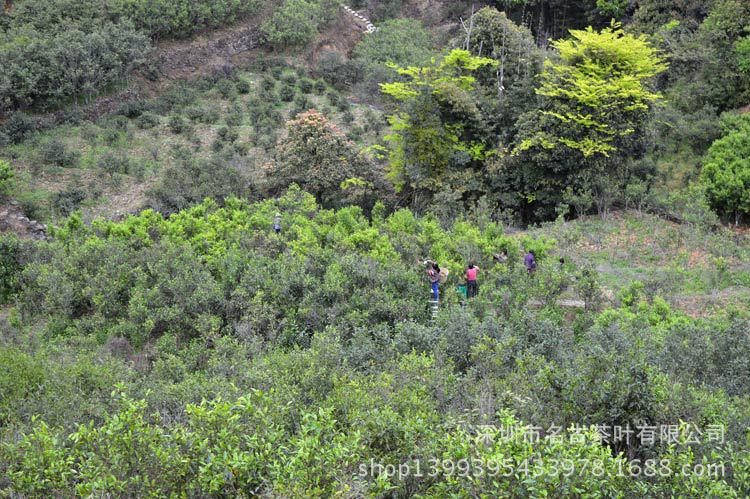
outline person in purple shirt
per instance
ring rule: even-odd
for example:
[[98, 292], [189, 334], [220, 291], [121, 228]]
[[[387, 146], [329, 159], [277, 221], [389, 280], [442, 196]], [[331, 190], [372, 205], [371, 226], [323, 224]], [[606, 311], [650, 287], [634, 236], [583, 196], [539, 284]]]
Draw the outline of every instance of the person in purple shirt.
[[527, 271], [530, 276], [534, 274], [537, 266], [535, 258], [535, 253], [533, 250], [529, 250], [524, 258], [524, 263], [527, 269]]

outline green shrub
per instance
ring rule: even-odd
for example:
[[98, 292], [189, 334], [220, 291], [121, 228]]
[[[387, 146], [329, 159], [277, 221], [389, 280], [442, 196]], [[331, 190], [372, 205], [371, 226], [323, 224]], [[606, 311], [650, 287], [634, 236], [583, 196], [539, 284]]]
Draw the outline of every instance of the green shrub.
[[240, 137], [236, 129], [228, 127], [220, 127], [217, 131], [217, 135], [219, 140], [223, 142], [233, 143]]
[[20, 290], [20, 279], [23, 268], [24, 256], [24, 247], [17, 237], [13, 235], [4, 235], [0, 237], [0, 302], [7, 303], [13, 299]]
[[323, 95], [327, 88], [325, 82], [321, 80], [315, 80], [313, 84], [313, 90], [316, 95]]
[[148, 105], [146, 101], [138, 99], [139, 100], [130, 100], [123, 103], [119, 106], [115, 112], [115, 114], [122, 115], [132, 119], [136, 118], [143, 114], [148, 109]]
[[158, 125], [160, 121], [158, 116], [152, 113], [145, 112], [136, 119], [136, 124], [139, 128], [144, 129], [149, 129], [154, 127]]
[[199, 97], [198, 90], [193, 86], [188, 86], [183, 84], [174, 87], [161, 94], [156, 100], [151, 103], [154, 111], [160, 114], [164, 114], [181, 109], [194, 103]]
[[125, 153], [108, 151], [97, 160], [96, 166], [99, 171], [108, 175], [112, 178], [117, 174], [127, 174], [130, 172], [131, 164], [131, 160]]
[[41, 149], [41, 153], [43, 161], [49, 164], [62, 167], [73, 167], [77, 165], [80, 155], [77, 151], [72, 151], [62, 142], [56, 139], [52, 139], [43, 145]]
[[204, 110], [201, 107], [195, 106], [191, 107], [188, 107], [185, 111], [187, 118], [193, 121], [198, 121], [203, 114]]
[[286, 71], [281, 75], [280, 79], [283, 84], [288, 86], [292, 86], [296, 85], [298, 78], [297, 72], [291, 71]]
[[289, 85], [285, 85], [280, 88], [279, 95], [282, 102], [291, 102], [295, 98], [296, 92], [296, 87]]
[[349, 112], [351, 108], [351, 104], [350, 103], [346, 98], [341, 98], [339, 99], [338, 99], [335, 105], [338, 110], [339, 111], [343, 113]]
[[236, 84], [236, 88], [237, 92], [241, 95], [245, 95], [249, 94], [251, 90], [251, 86], [249, 82], [243, 79], [239, 79]]
[[240, 195], [244, 192], [243, 182], [237, 170], [223, 161], [216, 159], [208, 160], [186, 159], [164, 170], [160, 182], [148, 192], [151, 206], [163, 213], [173, 213], [208, 198], [220, 200], [227, 196]]
[[26, 217], [33, 220], [44, 220], [49, 215], [48, 202], [48, 193], [44, 191], [27, 191], [18, 193], [16, 197], [19, 203], [19, 206]]
[[79, 208], [82, 202], [87, 199], [87, 192], [81, 187], [73, 185], [65, 188], [65, 189], [55, 193], [52, 197], [50, 202], [53, 211], [63, 216], [68, 216]]
[[307, 78], [301, 78], [299, 81], [299, 88], [301, 92], [305, 94], [309, 94], [311, 93], [313, 89], [314, 83], [311, 79]]
[[362, 38], [353, 50], [352, 57], [363, 62], [368, 78], [372, 78], [377, 74], [372, 67], [377, 66], [384, 67], [386, 63], [394, 63], [404, 67], [409, 66], [419, 66], [428, 63], [432, 54], [433, 38], [429, 31], [425, 29], [421, 22], [411, 19], [392, 19], [378, 25], [378, 31]]
[[276, 86], [276, 80], [273, 75], [265, 74], [261, 79], [261, 88], [263, 92], [269, 93], [275, 90]]
[[244, 118], [244, 114], [241, 108], [237, 105], [233, 105], [229, 110], [225, 120], [227, 125], [231, 127], [234, 127], [242, 125]]
[[318, 31], [331, 17], [338, 8], [336, 3], [323, 0], [284, 0], [271, 17], [262, 24], [261, 29], [267, 42], [273, 47], [278, 49], [300, 47], [311, 41]]
[[706, 194], [710, 203], [720, 216], [730, 218], [737, 224], [742, 218], [750, 213], [750, 142], [750, 120], [747, 116], [730, 118], [729, 116], [725, 118], [725, 135], [713, 143], [706, 154], [701, 175], [701, 179], [706, 186]]
[[221, 78], [216, 84], [216, 88], [220, 96], [225, 100], [229, 100], [233, 99], [236, 95], [236, 84], [230, 80], [226, 78]]
[[344, 88], [358, 82], [361, 78], [361, 73], [356, 65], [349, 62], [337, 51], [323, 51], [318, 59], [317, 72], [325, 81], [337, 88]]
[[46, 376], [42, 365], [31, 356], [15, 348], [0, 347], [0, 360], [4, 367], [0, 375], [0, 386], [3, 396], [0, 400], [0, 420], [5, 424], [11, 421], [11, 415], [16, 412], [25, 399], [34, 396], [43, 386]]
[[0, 159], [0, 196], [5, 196], [9, 195], [12, 189], [13, 185], [14, 173], [12, 168], [9, 162]]
[[183, 116], [179, 115], [173, 115], [169, 117], [168, 126], [171, 132], [175, 134], [179, 134], [184, 132], [188, 130], [188, 124]]
[[294, 99], [294, 104], [292, 108], [292, 114], [295, 115], [301, 112], [308, 110], [311, 106], [311, 104], [307, 97], [303, 94], [297, 94]]
[[10, 116], [2, 125], [2, 130], [9, 139], [11, 143], [17, 144], [22, 142], [32, 134], [38, 130], [38, 125], [32, 118], [25, 114], [20, 112], [17, 112], [10, 115]]
[[218, 122], [220, 118], [220, 111], [213, 107], [209, 107], [204, 109], [199, 118], [199, 122], [206, 124], [214, 124]]

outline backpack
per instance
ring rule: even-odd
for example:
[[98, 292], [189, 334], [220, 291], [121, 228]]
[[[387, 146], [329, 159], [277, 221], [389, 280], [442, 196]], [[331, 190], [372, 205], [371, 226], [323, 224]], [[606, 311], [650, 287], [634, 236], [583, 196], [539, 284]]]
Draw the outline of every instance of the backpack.
[[441, 268], [439, 272], [439, 280], [440, 284], [444, 284], [447, 280], [449, 272], [447, 268]]

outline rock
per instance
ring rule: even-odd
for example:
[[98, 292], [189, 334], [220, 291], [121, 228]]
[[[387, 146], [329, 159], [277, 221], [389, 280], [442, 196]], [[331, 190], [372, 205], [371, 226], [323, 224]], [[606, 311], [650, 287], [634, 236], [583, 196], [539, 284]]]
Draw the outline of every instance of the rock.
[[0, 218], [5, 218], [7, 217], [9, 213], [8, 210], [2, 210], [4, 211], [0, 211]]

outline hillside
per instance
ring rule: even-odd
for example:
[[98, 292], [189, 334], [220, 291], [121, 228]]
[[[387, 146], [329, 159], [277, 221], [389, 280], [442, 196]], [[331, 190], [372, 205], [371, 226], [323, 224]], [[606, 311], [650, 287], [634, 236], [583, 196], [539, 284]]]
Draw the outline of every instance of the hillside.
[[331, 0], [42, 0], [13, 0], [0, 17], [0, 353], [0, 497], [745, 497], [750, 495], [750, 365], [750, 161], [750, 7], [740, 0], [693, 2], [606, 0], [526, 1], [354, 0], [347, 6]]

